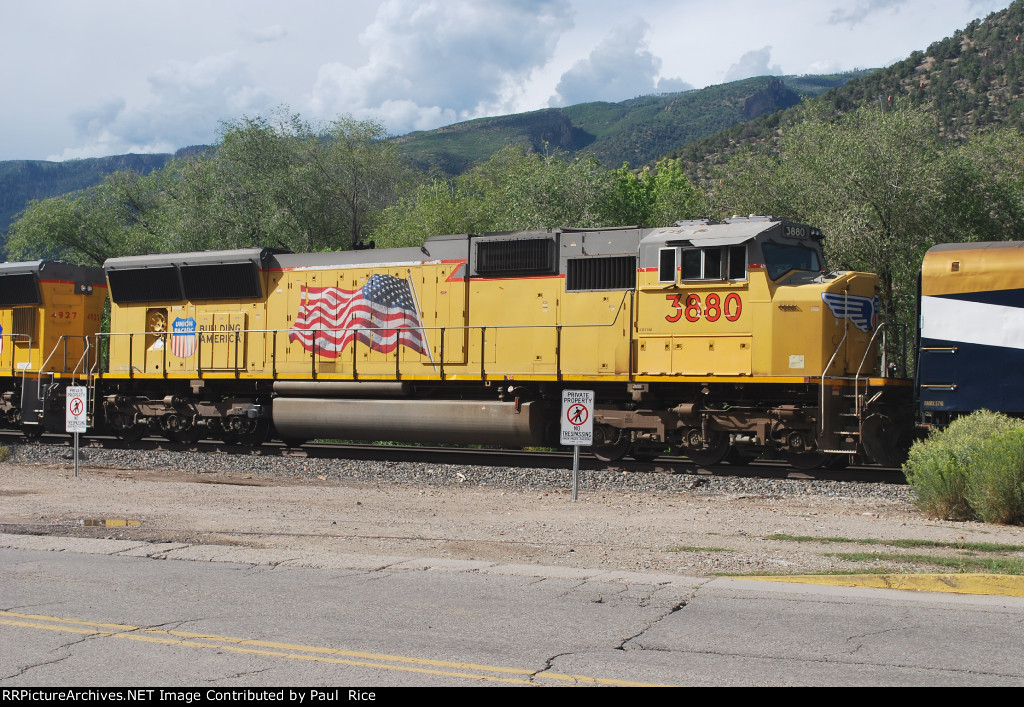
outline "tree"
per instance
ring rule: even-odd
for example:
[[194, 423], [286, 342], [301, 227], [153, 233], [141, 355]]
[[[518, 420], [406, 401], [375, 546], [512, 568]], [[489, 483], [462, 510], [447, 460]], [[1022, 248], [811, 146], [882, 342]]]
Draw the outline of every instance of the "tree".
[[945, 218], [951, 203], [949, 148], [941, 138], [934, 120], [923, 113], [899, 107], [885, 112], [869, 105], [833, 121], [816, 115], [787, 129], [778, 141], [775, 154], [747, 152], [734, 157], [719, 176], [723, 181], [716, 200], [743, 213], [768, 213], [814, 224], [827, 233], [826, 248], [834, 267], [877, 272], [880, 281], [882, 306], [889, 320], [889, 354], [906, 374], [912, 347], [916, 274], [925, 251], [935, 243], [948, 239], [952, 232]]
[[80, 264], [101, 265], [107, 258], [148, 253], [161, 248], [164, 225], [158, 212], [167, 174], [160, 171], [144, 177], [135, 172], [119, 172], [107, 176], [102, 184], [87, 189], [30, 203], [11, 227], [7, 244], [7, 252], [15, 259], [60, 258]]
[[451, 233], [474, 233], [566, 227], [589, 227], [604, 225], [604, 203], [611, 184], [609, 173], [592, 158], [565, 158], [560, 154], [539, 155], [519, 146], [509, 146], [495, 154], [486, 162], [451, 180], [435, 179], [420, 185], [414, 193], [386, 210], [373, 233], [373, 239], [380, 245], [420, 245], [430, 236]]
[[181, 194], [206, 211], [205, 224], [218, 225], [219, 233], [208, 233], [207, 240], [220, 236], [234, 246], [279, 245], [298, 251], [351, 248], [366, 237], [380, 211], [397, 200], [411, 182], [411, 173], [399, 159], [396, 145], [388, 139], [381, 123], [344, 117], [321, 127], [280, 111], [272, 118], [247, 118], [222, 125], [221, 141], [209, 164], [182, 171]]
[[663, 160], [652, 170], [647, 167], [635, 173], [626, 163], [619, 169], [608, 171], [592, 158], [580, 157], [570, 159], [559, 153], [541, 155], [517, 146], [510, 146], [500, 151], [485, 163], [452, 180], [435, 179], [420, 185], [414, 193], [386, 211], [374, 233], [374, 241], [389, 245], [420, 245], [429, 236], [450, 233], [475, 233], [565, 227], [582, 228], [625, 225], [668, 226], [678, 220], [705, 216], [707, 211], [707, 198], [685, 177], [679, 160]]
[[348, 249], [365, 238], [383, 209], [404, 194], [413, 180], [380, 123], [343, 117], [327, 125], [314, 125], [281, 110], [271, 118], [247, 118], [223, 124], [219, 144], [203, 155], [171, 162], [163, 169], [144, 177], [132, 171], [113, 173], [98, 187], [30, 204], [11, 229], [8, 251], [17, 258], [62, 257], [76, 262], [98, 264], [111, 256], [275, 245], [297, 251]]

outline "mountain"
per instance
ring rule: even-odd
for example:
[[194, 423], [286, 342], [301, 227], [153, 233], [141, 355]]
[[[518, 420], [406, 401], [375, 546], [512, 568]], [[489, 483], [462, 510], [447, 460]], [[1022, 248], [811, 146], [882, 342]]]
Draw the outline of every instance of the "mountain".
[[[837, 116], [871, 102], [882, 106], [901, 100], [932, 114], [943, 133], [961, 138], [996, 125], [1012, 125], [1024, 130], [1024, 0], [1016, 0], [1008, 8], [972, 22], [965, 28], [891, 66], [854, 79], [822, 96], [820, 100]], [[669, 151], [667, 156], [683, 158], [690, 166], [691, 176], [704, 177], [710, 165], [724, 161], [739, 148], [767, 140], [778, 128], [802, 119], [801, 109], [790, 109], [762, 116], [747, 123], [734, 125], [717, 134], [704, 137]]]
[[681, 145], [759, 116], [798, 104], [804, 99], [822, 94], [868, 72], [861, 71], [825, 76], [758, 77], [686, 92], [646, 96], [615, 103], [595, 102], [512, 115], [472, 120], [429, 131], [414, 132], [396, 139], [403, 154], [410, 163], [425, 171], [434, 169], [449, 175], [459, 174], [484, 161], [507, 144], [521, 144], [541, 152], [556, 149], [572, 154], [591, 154], [611, 169], [626, 162], [636, 166], [652, 162]]
[[144, 174], [163, 167], [173, 156], [168, 154], [129, 154], [102, 158], [72, 160], [60, 162], [19, 160], [15, 161], [0, 161], [0, 233], [5, 233], [16, 215], [23, 210], [30, 200], [42, 199], [86, 188], [102, 181], [105, 175], [122, 170], [134, 170]]

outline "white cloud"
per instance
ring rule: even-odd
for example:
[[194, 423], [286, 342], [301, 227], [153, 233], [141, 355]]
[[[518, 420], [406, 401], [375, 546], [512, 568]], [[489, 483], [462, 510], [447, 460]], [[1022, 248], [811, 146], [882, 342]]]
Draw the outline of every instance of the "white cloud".
[[842, 64], [836, 60], [830, 59], [826, 59], [810, 63], [801, 73], [810, 75], [838, 73], [844, 71]]
[[256, 43], [268, 43], [280, 41], [284, 39], [288, 36], [288, 29], [281, 25], [272, 25], [266, 27], [242, 30], [240, 33], [244, 38]]
[[859, 0], [852, 9], [841, 8], [832, 10], [829, 20], [829, 24], [847, 24], [852, 27], [864, 21], [871, 15], [881, 12], [890, 10], [897, 12], [906, 4], [907, 0]]
[[770, 65], [772, 46], [766, 46], [761, 49], [748, 51], [742, 55], [738, 62], [730, 66], [725, 75], [725, 82], [734, 81], [756, 76], [775, 75], [782, 75], [783, 71], [779, 65]]
[[366, 63], [356, 69], [338, 62], [320, 66], [308, 105], [318, 117], [327, 118], [341, 113], [370, 114], [383, 118], [393, 132], [430, 128], [504, 109], [533, 71], [548, 62], [562, 33], [572, 25], [570, 0], [385, 0], [372, 24], [359, 36], [369, 55]]
[[246, 63], [233, 52], [201, 59], [192, 63], [177, 61], [165, 62], [148, 77], [149, 92], [145, 98], [134, 101], [119, 97], [109, 99], [93, 107], [76, 112], [70, 117], [79, 139], [77, 144], [50, 159], [65, 159], [125, 153], [171, 152], [181, 146], [212, 142], [220, 121], [271, 109], [274, 101], [253, 79]]
[[556, 93], [550, 100], [550, 105], [569, 105], [582, 102], [603, 100], [614, 102], [658, 91], [682, 91], [693, 87], [678, 78], [658, 78], [662, 61], [648, 50], [646, 38], [651, 26], [645, 21], [637, 18], [616, 28], [584, 59], [577, 61], [570, 70], [564, 73], [556, 88]]

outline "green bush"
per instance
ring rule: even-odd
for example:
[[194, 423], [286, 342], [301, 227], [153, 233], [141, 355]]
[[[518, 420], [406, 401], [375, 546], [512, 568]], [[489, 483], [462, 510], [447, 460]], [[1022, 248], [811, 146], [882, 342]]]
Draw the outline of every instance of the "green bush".
[[11, 452], [11, 448], [6, 446], [0, 446], [0, 463], [7, 461], [10, 456]]
[[1021, 524], [1024, 520], [1024, 429], [1013, 429], [985, 442], [979, 451], [973, 468], [968, 476], [967, 499], [978, 518], [985, 522], [1004, 524]]
[[[1021, 522], [1021, 513], [1006, 510], [1020, 507], [1022, 473], [1024, 473], [1024, 422], [998, 413], [981, 411], [956, 419], [946, 429], [936, 430], [925, 440], [915, 442], [904, 466], [904, 474], [916, 494], [918, 507], [931, 515], [950, 520], [968, 520], [979, 518], [988, 522]], [[1018, 498], [1015, 506], [1012, 498]]]

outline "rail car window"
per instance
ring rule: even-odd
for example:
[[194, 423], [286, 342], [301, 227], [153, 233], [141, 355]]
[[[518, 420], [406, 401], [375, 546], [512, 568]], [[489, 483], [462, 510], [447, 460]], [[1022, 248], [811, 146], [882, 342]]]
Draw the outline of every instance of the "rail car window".
[[764, 243], [762, 247], [768, 276], [774, 280], [779, 278], [793, 271], [803, 271], [820, 272], [823, 268], [823, 263], [818, 250], [801, 246]]
[[659, 282], [676, 282], [676, 277], [677, 261], [676, 259], [677, 249], [673, 248], [659, 250]]

